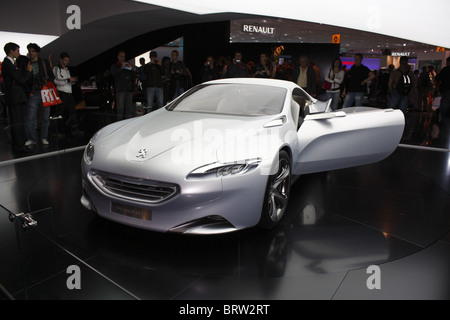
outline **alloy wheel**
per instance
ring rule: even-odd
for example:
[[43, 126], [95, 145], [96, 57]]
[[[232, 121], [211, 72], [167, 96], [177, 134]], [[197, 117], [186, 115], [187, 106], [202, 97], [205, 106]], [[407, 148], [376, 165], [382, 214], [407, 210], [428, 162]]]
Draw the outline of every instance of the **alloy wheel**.
[[270, 185], [269, 193], [267, 201], [269, 217], [274, 222], [279, 222], [281, 219], [287, 207], [290, 189], [290, 182], [291, 170], [290, 165], [288, 159], [282, 158], [279, 162], [278, 167], [278, 171], [275, 176]]

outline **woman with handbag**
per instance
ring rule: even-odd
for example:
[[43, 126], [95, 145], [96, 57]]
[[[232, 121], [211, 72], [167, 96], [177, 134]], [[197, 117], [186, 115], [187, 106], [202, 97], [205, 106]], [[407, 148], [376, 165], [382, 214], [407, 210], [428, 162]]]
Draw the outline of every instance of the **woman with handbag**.
[[336, 58], [333, 62], [331, 67], [329, 71], [325, 77], [324, 82], [323, 88], [326, 92], [327, 100], [332, 99], [331, 108], [333, 111], [337, 110], [338, 102], [339, 104], [340, 90], [341, 84], [344, 82], [345, 72], [342, 68], [342, 62], [340, 58]]

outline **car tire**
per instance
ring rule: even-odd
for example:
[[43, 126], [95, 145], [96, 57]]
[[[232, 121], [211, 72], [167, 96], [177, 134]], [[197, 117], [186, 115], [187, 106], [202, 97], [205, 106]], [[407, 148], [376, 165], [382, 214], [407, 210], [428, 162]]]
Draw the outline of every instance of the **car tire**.
[[291, 183], [291, 168], [290, 157], [286, 151], [283, 150], [279, 152], [278, 162], [273, 164], [276, 172], [276, 173], [269, 176], [266, 188], [264, 200], [259, 227], [268, 230], [274, 229], [281, 221], [285, 213], [290, 195]]

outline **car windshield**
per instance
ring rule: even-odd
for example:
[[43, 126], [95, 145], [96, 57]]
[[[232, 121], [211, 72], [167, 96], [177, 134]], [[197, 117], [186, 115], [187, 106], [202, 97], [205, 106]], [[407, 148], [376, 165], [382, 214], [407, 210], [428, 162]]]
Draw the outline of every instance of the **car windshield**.
[[279, 114], [282, 111], [287, 91], [285, 88], [264, 85], [248, 84], [233, 84], [227, 83], [225, 84], [218, 84], [200, 85], [192, 89], [179, 99], [175, 101], [166, 108], [170, 111], [211, 113], [231, 115], [248, 116], [259, 116]]

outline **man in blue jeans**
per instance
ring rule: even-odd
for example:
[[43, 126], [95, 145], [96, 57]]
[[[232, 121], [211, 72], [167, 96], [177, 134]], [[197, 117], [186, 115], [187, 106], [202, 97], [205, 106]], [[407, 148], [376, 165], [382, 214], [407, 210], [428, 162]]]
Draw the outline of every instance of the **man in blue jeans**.
[[[148, 108], [146, 113], [159, 109], [163, 106], [163, 72], [161, 62], [157, 60], [157, 51], [151, 51], [150, 56], [150, 62], [144, 68], [144, 72], [146, 76], [146, 94], [147, 98]], [[155, 99], [156, 97], [156, 105], [154, 104]]]
[[117, 120], [122, 120], [136, 116], [136, 109], [133, 103], [133, 94], [135, 89], [134, 84], [134, 78], [136, 73], [130, 63], [126, 59], [126, 53], [123, 51], [119, 51], [117, 57], [117, 62], [111, 66], [110, 71], [114, 79], [115, 105], [116, 110], [117, 114]]
[[45, 146], [49, 144], [48, 139], [48, 132], [50, 117], [50, 107], [43, 107], [41, 95], [42, 87], [49, 81], [54, 82], [54, 76], [49, 64], [48, 61], [39, 58], [40, 48], [36, 43], [30, 43], [27, 47], [33, 75], [31, 82], [29, 84], [28, 100], [26, 109], [25, 120], [26, 120], [25, 127], [25, 133], [26, 139], [25, 146], [30, 147], [36, 144], [37, 138], [37, 133], [35, 127], [38, 108], [42, 108], [42, 114], [40, 130], [41, 143]]
[[391, 95], [389, 103], [387, 108], [394, 108], [399, 109], [405, 114], [411, 96], [413, 92], [414, 84], [414, 75], [409, 66], [408, 61], [408, 57], [402, 56], [400, 59], [400, 64], [399, 68], [392, 71], [390, 77], [388, 84], [388, 91]]
[[366, 87], [367, 83], [374, 78], [374, 74], [370, 72], [370, 69], [363, 65], [362, 66], [363, 55], [359, 53], [354, 56], [355, 63], [347, 73], [345, 83], [345, 87], [343, 93], [344, 98], [343, 108], [352, 107], [353, 105], [358, 106], [362, 106], [363, 104]]

